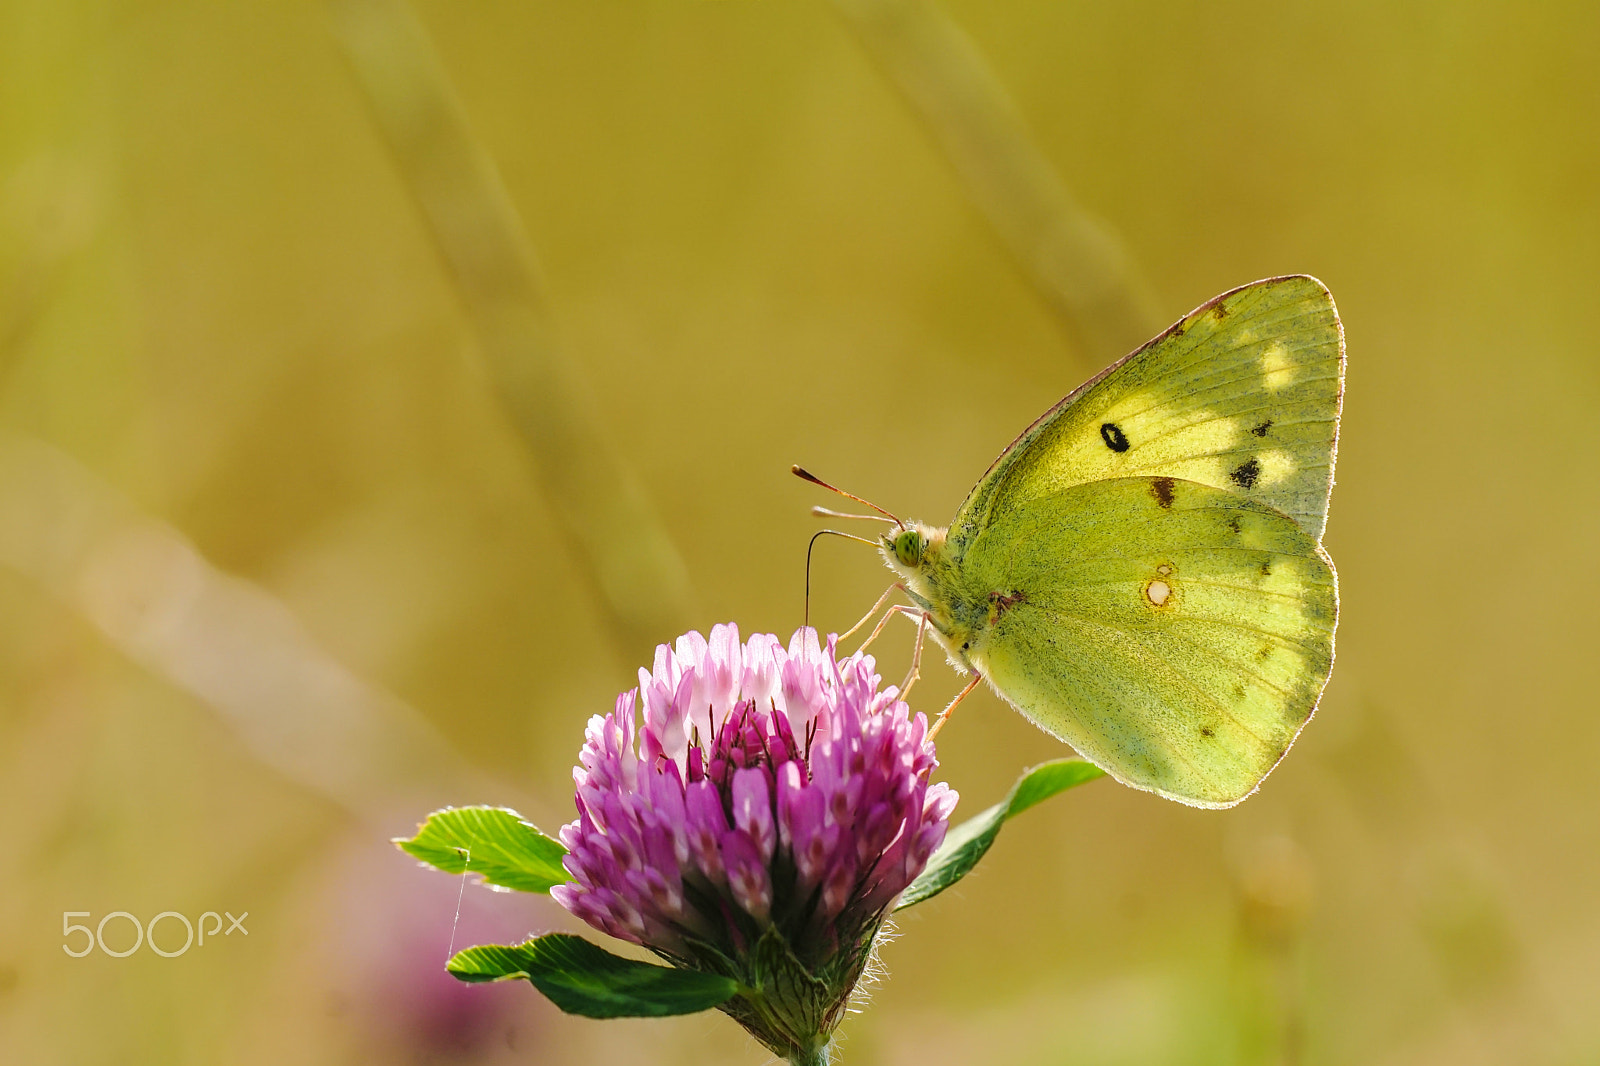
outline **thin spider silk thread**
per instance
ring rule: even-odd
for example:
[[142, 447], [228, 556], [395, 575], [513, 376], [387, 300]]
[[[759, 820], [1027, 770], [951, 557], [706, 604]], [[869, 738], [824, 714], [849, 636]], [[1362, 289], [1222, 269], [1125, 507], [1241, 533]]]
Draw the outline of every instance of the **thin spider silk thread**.
[[470, 867], [470, 848], [457, 848], [458, 853], [462, 854], [465, 859], [462, 875], [461, 887], [458, 893], [458, 902], [452, 927], [446, 961], [447, 965], [454, 954], [453, 948], [454, 940], [459, 922], [468, 867]]

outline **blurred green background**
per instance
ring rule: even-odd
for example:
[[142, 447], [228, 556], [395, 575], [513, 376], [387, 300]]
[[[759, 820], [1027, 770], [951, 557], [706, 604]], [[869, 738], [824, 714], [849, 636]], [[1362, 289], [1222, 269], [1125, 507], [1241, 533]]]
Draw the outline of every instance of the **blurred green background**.
[[[1011, 252], [929, 113], [904, 97], [871, 27], [818, 0], [416, 3], [417, 24], [387, 3], [2, 0], [0, 41], [0, 1058], [15, 1063], [761, 1063], [766, 1055], [721, 1015], [607, 1024], [562, 1016], [526, 987], [459, 988], [440, 971], [449, 947], [574, 925], [547, 900], [494, 894], [458, 881], [419, 868], [386, 843], [440, 803], [509, 802], [550, 830], [571, 816], [570, 769], [588, 715], [605, 712], [658, 640], [723, 620], [786, 635], [800, 623], [803, 550], [823, 494], [787, 476], [794, 461], [893, 510], [942, 524], [997, 451], [1038, 413], [1124, 349], [1127, 324], [1069, 320]], [[1260, 794], [1235, 810], [1204, 813], [1098, 781], [1014, 822], [977, 876], [903, 920], [867, 1009], [842, 1029], [846, 1064], [1600, 1063], [1600, 705], [1593, 680], [1600, 627], [1600, 341], [1600, 9], [1592, 3], [949, 3], [941, 8], [988, 63], [1038, 151], [1144, 278], [1143, 336], [1224, 289], [1275, 273], [1314, 272], [1334, 291], [1349, 337], [1347, 399], [1327, 544], [1342, 577], [1338, 664], [1316, 720]], [[940, 738], [943, 767], [971, 815], [1059, 746], [980, 692]], [[246, 928], [175, 958], [63, 954], [61, 913], [249, 911]], [[828, 629], [850, 625], [887, 581], [872, 552], [835, 540], [818, 545], [811, 616]], [[896, 625], [877, 650], [891, 680], [904, 668], [912, 627]], [[958, 683], [936, 664], [915, 695], [936, 710]], [[607, 577], [606, 557], [651, 564]]]

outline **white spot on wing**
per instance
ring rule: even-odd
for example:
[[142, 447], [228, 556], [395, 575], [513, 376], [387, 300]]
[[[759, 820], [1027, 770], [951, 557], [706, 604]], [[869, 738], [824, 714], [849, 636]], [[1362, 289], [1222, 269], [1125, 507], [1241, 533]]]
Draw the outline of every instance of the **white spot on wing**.
[[1289, 453], [1279, 448], [1260, 453], [1257, 458], [1260, 466], [1260, 474], [1258, 478], [1258, 485], [1273, 485], [1289, 479], [1296, 471], [1295, 461]]
[[1292, 384], [1295, 376], [1295, 370], [1293, 362], [1281, 343], [1273, 343], [1265, 349], [1260, 361], [1265, 384], [1269, 391], [1276, 392]]
[[1149, 583], [1145, 591], [1147, 599], [1155, 606], [1162, 606], [1170, 596], [1171, 591], [1170, 586], [1165, 582], [1158, 579]]

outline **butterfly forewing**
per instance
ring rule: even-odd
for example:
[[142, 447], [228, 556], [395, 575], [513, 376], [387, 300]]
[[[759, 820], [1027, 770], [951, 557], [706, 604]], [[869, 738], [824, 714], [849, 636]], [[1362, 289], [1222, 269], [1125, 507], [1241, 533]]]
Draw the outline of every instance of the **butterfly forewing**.
[[1022, 713], [1124, 782], [1199, 806], [1228, 806], [1249, 794], [1282, 756], [1311, 715], [1331, 667], [1337, 604], [1334, 573], [1315, 539], [1287, 516], [1219, 488], [1163, 477], [1121, 479], [1070, 488], [1006, 511], [971, 541], [961, 566], [962, 598], [988, 597], [993, 619], [969, 654], [980, 671]]
[[1344, 365], [1343, 332], [1331, 297], [1322, 283], [1306, 275], [1257, 281], [1212, 300], [1057, 404], [1005, 451], [971, 493], [949, 528], [951, 549], [959, 553], [997, 518], [1076, 484], [1137, 475], [1179, 478], [1223, 489], [1287, 514], [1316, 540], [1322, 536], [1333, 474]]

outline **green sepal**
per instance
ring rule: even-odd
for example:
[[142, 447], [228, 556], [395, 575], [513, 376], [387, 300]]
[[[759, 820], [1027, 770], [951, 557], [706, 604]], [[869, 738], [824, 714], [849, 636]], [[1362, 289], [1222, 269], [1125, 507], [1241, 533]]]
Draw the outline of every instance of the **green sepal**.
[[1104, 771], [1081, 759], [1059, 759], [1029, 769], [1016, 783], [1003, 801], [985, 810], [951, 830], [922, 873], [902, 894], [895, 910], [901, 910], [931, 898], [954, 884], [971, 871], [991, 847], [1005, 821], [1060, 792], [1103, 776]]
[[490, 884], [519, 891], [545, 893], [552, 887], [571, 880], [560, 859], [567, 853], [562, 844], [541, 832], [511, 809], [482, 806], [441, 809], [430, 814], [412, 839], [394, 838], [394, 843], [404, 852], [451, 875], [472, 872]]
[[739, 984], [730, 978], [691, 970], [670, 968], [616, 956], [576, 935], [554, 933], [532, 938], [519, 945], [483, 945], [465, 949], [448, 961], [448, 973], [467, 983], [524, 978], [566, 1013], [593, 1018], [659, 1017], [694, 1013], [722, 1005], [739, 991]]
[[765, 1046], [786, 1060], [825, 1045], [843, 1013], [844, 1002], [859, 973], [860, 965], [848, 970], [849, 978], [833, 984], [813, 974], [797, 957], [787, 940], [776, 927], [769, 927], [742, 961], [747, 988], [721, 1008]]

